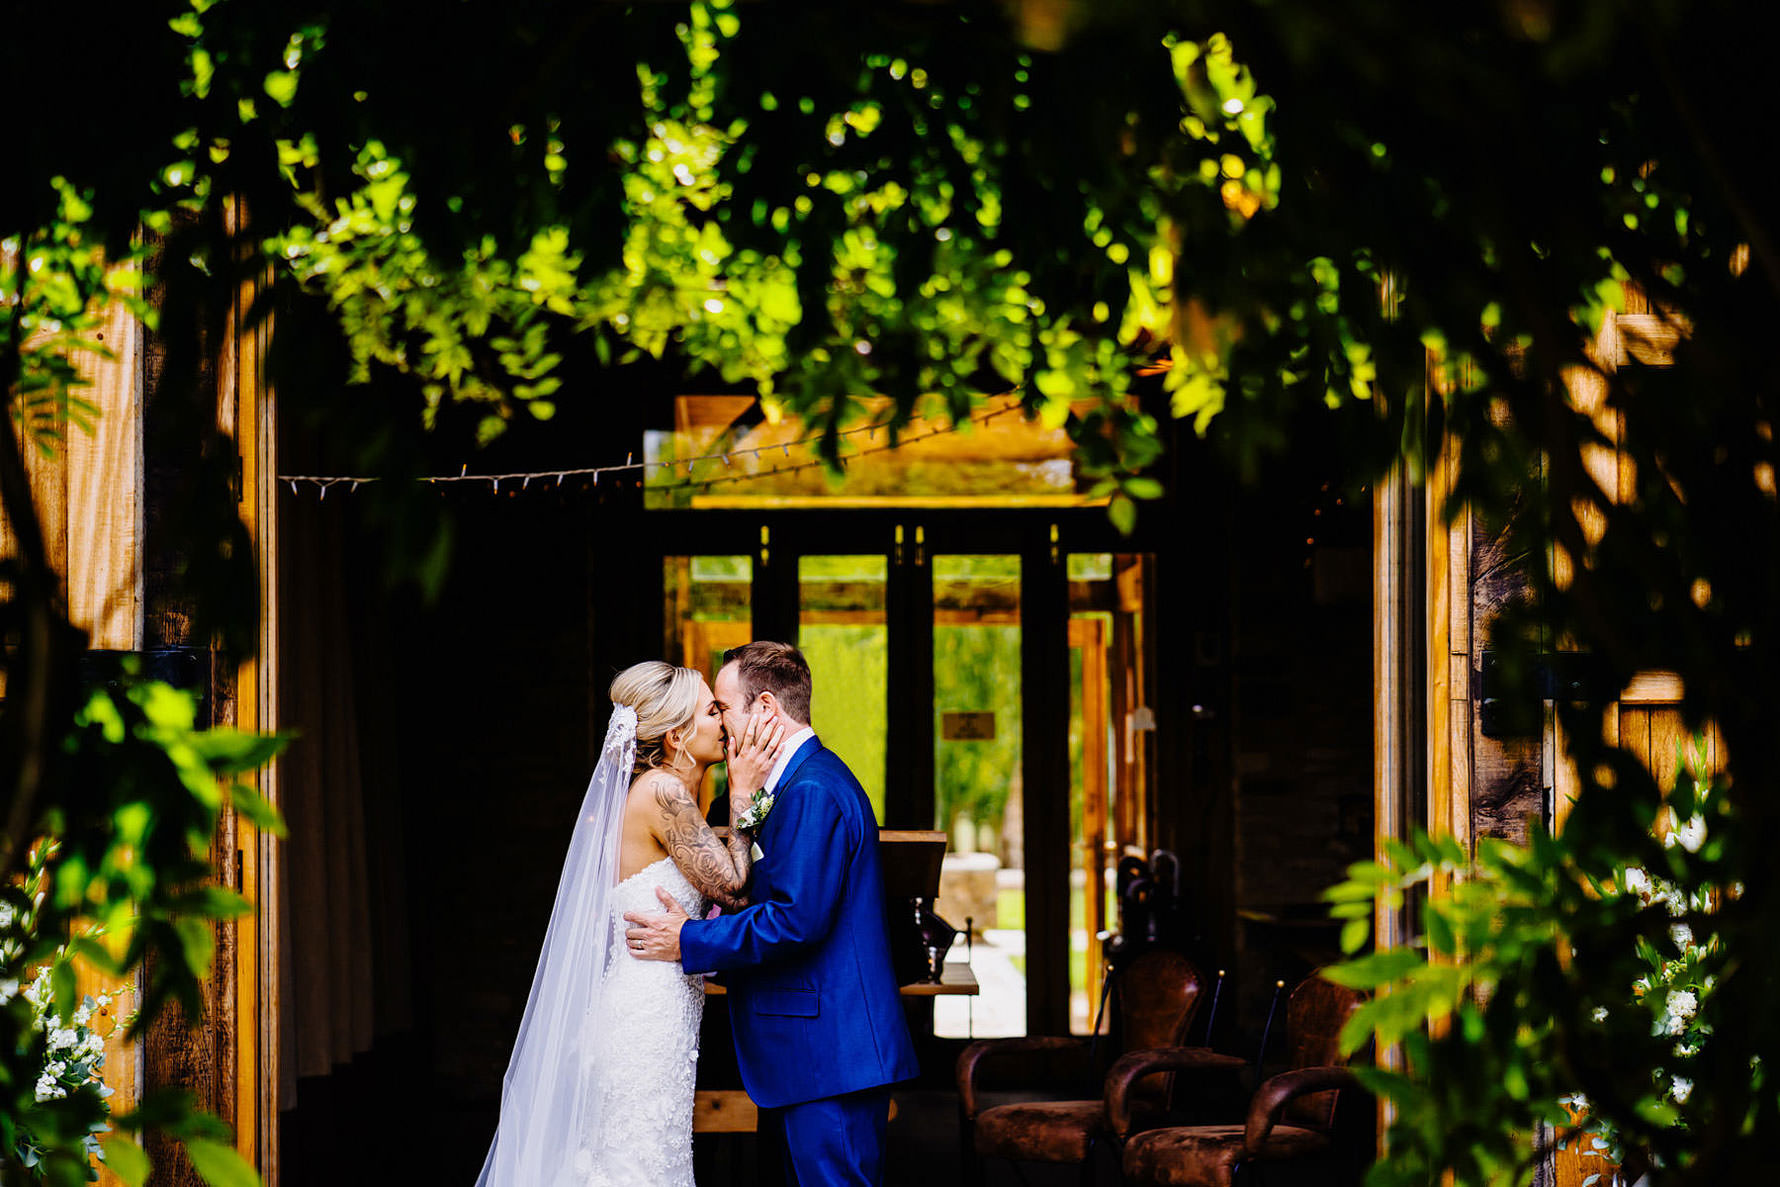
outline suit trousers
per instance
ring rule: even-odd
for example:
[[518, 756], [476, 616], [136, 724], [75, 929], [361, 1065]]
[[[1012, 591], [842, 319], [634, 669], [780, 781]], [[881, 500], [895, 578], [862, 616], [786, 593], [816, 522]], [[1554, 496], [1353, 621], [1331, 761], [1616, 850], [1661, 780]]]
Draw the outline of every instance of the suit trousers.
[[879, 1187], [882, 1181], [889, 1102], [889, 1087], [879, 1087], [788, 1106], [778, 1110], [785, 1144], [787, 1187]]

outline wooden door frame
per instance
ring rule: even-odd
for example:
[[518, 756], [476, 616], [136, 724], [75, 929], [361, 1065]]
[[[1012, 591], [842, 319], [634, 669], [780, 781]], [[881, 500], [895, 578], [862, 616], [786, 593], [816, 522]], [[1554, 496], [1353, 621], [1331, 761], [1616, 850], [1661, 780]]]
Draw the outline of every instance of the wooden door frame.
[[[273, 732], [282, 727], [278, 697], [279, 647], [277, 405], [263, 366], [273, 324], [269, 314], [252, 323], [248, 315], [262, 289], [262, 275], [249, 275], [236, 287], [217, 373], [221, 405], [233, 408], [233, 423], [224, 422], [225, 433], [232, 429], [240, 462], [240, 514], [253, 548], [255, 573], [259, 591], [254, 655], [239, 659], [236, 669], [236, 726], [246, 732]], [[277, 839], [237, 817], [233, 833], [237, 889], [255, 908], [237, 921], [234, 1011], [237, 1038], [234, 1077], [236, 1090], [235, 1147], [259, 1171], [266, 1187], [278, 1187], [281, 1178], [278, 1137], [281, 1074], [280, 877], [281, 853]], [[242, 778], [276, 809], [284, 810], [277, 761]], [[238, 199], [227, 205], [231, 231], [242, 219]]]

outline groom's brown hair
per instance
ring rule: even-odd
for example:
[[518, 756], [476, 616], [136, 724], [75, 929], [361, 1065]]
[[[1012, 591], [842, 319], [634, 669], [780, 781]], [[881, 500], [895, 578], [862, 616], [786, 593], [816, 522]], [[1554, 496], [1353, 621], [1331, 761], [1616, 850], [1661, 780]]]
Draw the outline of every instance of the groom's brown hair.
[[812, 676], [807, 661], [797, 648], [787, 643], [760, 640], [724, 652], [724, 665], [736, 663], [738, 680], [747, 704], [751, 704], [762, 692], [771, 692], [780, 703], [787, 715], [804, 724], [809, 723]]

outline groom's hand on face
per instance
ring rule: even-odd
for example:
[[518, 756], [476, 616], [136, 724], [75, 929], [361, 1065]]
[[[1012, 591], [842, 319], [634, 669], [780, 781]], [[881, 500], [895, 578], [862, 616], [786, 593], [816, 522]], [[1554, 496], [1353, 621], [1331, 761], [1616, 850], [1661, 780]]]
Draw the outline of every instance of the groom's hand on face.
[[627, 931], [627, 944], [632, 956], [639, 959], [666, 961], [678, 961], [681, 955], [679, 942], [680, 930], [689, 917], [666, 889], [657, 886], [656, 894], [664, 909], [663, 914], [645, 914], [627, 911], [624, 918], [631, 926]]

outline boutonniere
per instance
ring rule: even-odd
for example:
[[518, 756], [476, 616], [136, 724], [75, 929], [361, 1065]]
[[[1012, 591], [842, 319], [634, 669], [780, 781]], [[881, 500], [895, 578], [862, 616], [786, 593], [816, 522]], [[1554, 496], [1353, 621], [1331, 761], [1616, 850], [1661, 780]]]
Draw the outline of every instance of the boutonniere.
[[[776, 795], [772, 792], [763, 790], [754, 796], [747, 808], [737, 818], [735, 827], [751, 833], [757, 830], [773, 807]], [[756, 861], [761, 860], [764, 854], [757, 842], [751, 844], [751, 858]]]

